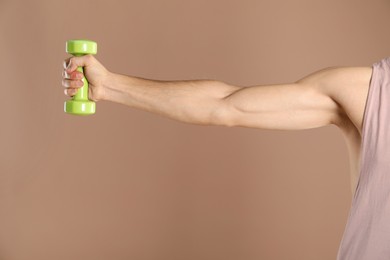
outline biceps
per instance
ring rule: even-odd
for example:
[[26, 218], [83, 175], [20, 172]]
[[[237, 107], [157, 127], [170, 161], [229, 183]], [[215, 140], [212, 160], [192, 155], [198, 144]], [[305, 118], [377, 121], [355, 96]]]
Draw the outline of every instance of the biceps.
[[247, 87], [241, 88], [225, 98], [223, 100], [224, 113], [226, 118], [231, 126], [239, 126], [268, 129], [289, 130], [295, 130], [315, 128], [335, 123], [338, 109], [337, 103], [328, 96], [322, 93], [319, 89], [307, 84], [294, 83], [289, 84]]

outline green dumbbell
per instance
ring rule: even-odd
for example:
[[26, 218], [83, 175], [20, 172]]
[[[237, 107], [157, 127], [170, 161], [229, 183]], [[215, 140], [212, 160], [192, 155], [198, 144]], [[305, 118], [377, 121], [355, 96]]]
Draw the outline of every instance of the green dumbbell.
[[[88, 81], [84, 76], [83, 80], [84, 84], [83, 87], [79, 88], [76, 94], [71, 98], [73, 99], [67, 100], [64, 104], [64, 112], [75, 115], [90, 115], [95, 113], [96, 106], [94, 101], [89, 100], [88, 95]], [[97, 43], [93, 41], [87, 40], [68, 40], [66, 43], [66, 52], [74, 56], [82, 56], [88, 54], [97, 54]], [[83, 71], [83, 67], [78, 67], [77, 71], [84, 73]]]

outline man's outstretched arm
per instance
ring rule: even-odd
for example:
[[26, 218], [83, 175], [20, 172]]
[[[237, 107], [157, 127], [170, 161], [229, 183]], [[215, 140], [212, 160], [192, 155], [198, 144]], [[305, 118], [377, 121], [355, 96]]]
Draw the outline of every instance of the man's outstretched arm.
[[[242, 87], [234, 86], [217, 80], [197, 80], [167, 81], [153, 80], [112, 73], [107, 71], [93, 56], [88, 55], [80, 57], [74, 57], [69, 60], [71, 64], [65, 74], [63, 84], [66, 88], [65, 93], [71, 96], [77, 91], [77, 76], [79, 72], [75, 71], [77, 66], [85, 66], [85, 74], [90, 83], [90, 98], [96, 100], [106, 100], [123, 104], [134, 108], [156, 113], [180, 121], [194, 124], [251, 127], [255, 128], [289, 130], [305, 129], [319, 127], [331, 124], [336, 124], [341, 114], [341, 107], [330, 96], [327, 91], [327, 79], [334, 79], [337, 71], [325, 78], [323, 71], [316, 72], [305, 78], [290, 84], [269, 85]], [[68, 59], [65, 64], [69, 63]]]
[[166, 116], [179, 121], [196, 124], [230, 126], [238, 126], [269, 129], [281, 129], [285, 130], [313, 128], [331, 124], [335, 121], [339, 109], [336, 103], [320, 91], [318, 87], [301, 83], [261, 86], [241, 87], [230, 85], [221, 81], [211, 80], [165, 81], [159, 81], [127, 76], [118, 74], [111, 74], [106, 87], [104, 99]]

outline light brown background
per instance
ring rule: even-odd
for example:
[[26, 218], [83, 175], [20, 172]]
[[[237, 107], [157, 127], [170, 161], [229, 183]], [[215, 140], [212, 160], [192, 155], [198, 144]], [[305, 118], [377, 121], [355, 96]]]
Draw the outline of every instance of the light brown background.
[[244, 259], [300, 259], [335, 259], [346, 221], [351, 200], [348, 155], [341, 132], [334, 126], [296, 131], [288, 131], [191, 125], [120, 105], [102, 101], [97, 103], [97, 114], [89, 117], [75, 117], [63, 113], [63, 103], [66, 99], [61, 84], [62, 62], [68, 56], [65, 52], [65, 40], [77, 38], [87, 38], [98, 42], [98, 58], [110, 71], [161, 80], [194, 79], [215, 79], [241, 86], [293, 82], [314, 71], [331, 66], [368, 66], [389, 54], [390, 42], [390, 2], [386, 0], [298, 0], [218, 1], [214, 0], [60, 1], [28, 1], [0, 0], [0, 74], [1, 78], [0, 179], [0, 260], [27, 260], [171, 259]]

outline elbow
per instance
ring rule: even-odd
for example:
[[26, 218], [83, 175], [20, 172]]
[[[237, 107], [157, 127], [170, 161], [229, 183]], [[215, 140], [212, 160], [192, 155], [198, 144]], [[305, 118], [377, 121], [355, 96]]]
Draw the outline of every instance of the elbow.
[[230, 106], [227, 101], [223, 99], [219, 99], [216, 103], [216, 104], [210, 115], [209, 122], [210, 125], [222, 126], [229, 127], [233, 127], [235, 126], [234, 113], [233, 109]]

